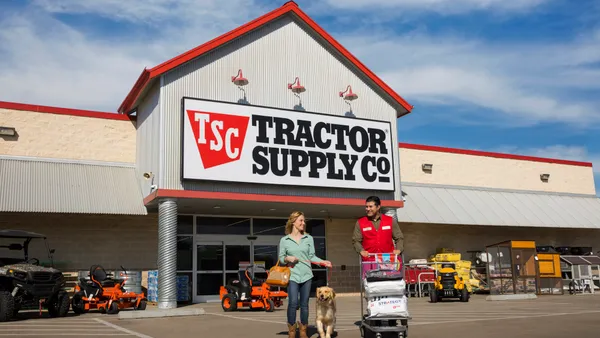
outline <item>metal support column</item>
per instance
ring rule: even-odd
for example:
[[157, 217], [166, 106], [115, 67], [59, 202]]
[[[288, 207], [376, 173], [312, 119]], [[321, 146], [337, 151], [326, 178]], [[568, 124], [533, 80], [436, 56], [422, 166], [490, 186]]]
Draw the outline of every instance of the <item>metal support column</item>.
[[171, 309], [177, 307], [177, 283], [176, 279], [177, 263], [177, 202], [173, 199], [164, 199], [159, 201], [158, 214], [158, 220], [159, 224], [158, 229], [158, 309]]

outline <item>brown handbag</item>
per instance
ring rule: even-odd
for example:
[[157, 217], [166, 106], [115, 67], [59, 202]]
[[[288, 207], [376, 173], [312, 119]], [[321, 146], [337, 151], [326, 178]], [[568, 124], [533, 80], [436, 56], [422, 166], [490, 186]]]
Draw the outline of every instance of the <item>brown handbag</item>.
[[276, 265], [271, 268], [268, 275], [267, 279], [265, 283], [271, 286], [284, 287], [288, 285], [291, 273], [291, 269], [286, 266], [279, 266], [279, 261], [278, 259]]

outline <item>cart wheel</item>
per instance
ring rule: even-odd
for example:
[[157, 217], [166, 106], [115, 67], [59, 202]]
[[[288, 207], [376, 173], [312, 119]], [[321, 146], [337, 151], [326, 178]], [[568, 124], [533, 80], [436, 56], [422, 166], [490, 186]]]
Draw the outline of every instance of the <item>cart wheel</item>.
[[435, 289], [430, 292], [430, 299], [431, 303], [437, 303], [438, 299], [438, 295], [437, 290], [436, 291]]
[[268, 299], [265, 304], [266, 306], [265, 308], [266, 312], [273, 312], [275, 307], [275, 306], [274, 302], [270, 299]]
[[468, 302], [469, 300], [469, 295], [468, 291], [465, 286], [461, 291], [461, 302]]
[[376, 333], [376, 338], [382, 338], [382, 334], [379, 332]]

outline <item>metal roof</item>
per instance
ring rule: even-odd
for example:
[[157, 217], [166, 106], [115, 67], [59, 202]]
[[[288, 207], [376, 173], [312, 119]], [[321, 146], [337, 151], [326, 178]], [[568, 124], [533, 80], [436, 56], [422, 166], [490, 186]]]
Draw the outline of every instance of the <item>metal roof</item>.
[[403, 183], [402, 188], [406, 201], [404, 207], [397, 210], [399, 221], [403, 222], [474, 225], [546, 227], [561, 228], [600, 228], [600, 198], [593, 195], [580, 195], [537, 192], [513, 191], [494, 189]]
[[0, 238], [46, 238], [46, 236], [38, 233], [21, 230], [15, 230], [8, 229], [4, 230], [0, 230]]
[[28, 212], [61, 213], [106, 214], [146, 215], [147, 211], [143, 203], [142, 192], [137, 180], [135, 167], [131, 164], [121, 164], [21, 157], [0, 156], [0, 212]]
[[600, 257], [596, 256], [584, 256], [566, 255], [562, 255], [561, 254], [560, 259], [564, 261], [570, 265], [593, 265], [600, 264]]

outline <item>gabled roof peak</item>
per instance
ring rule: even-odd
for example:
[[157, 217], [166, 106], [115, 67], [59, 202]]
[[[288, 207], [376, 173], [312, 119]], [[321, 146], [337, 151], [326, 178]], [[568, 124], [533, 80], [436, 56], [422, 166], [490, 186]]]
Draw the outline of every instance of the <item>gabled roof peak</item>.
[[410, 113], [413, 107], [371, 71], [306, 14], [299, 7], [294, 1], [288, 1], [280, 7], [241, 26], [201, 45], [181, 54], [150, 69], [145, 68], [131, 90], [118, 109], [118, 113], [127, 114], [136, 107], [138, 99], [144, 90], [157, 78], [163, 74], [185, 63], [217, 48], [289, 13], [294, 13], [299, 19], [305, 23], [317, 34], [330, 44], [332, 48], [339, 52], [402, 107], [407, 111], [405, 112], [399, 112], [398, 117]]

